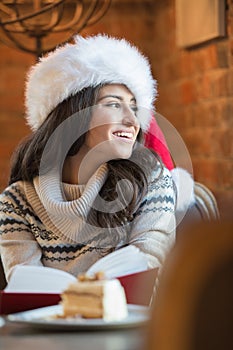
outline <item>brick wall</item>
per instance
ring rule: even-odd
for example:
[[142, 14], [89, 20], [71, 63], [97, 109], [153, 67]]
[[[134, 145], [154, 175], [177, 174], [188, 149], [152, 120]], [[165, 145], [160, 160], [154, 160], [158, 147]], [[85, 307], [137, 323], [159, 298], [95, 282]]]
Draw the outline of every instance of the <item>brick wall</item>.
[[25, 124], [23, 116], [24, 112], [23, 91], [25, 74], [30, 64], [34, 63], [34, 57], [9, 48], [0, 43], [0, 65], [1, 69], [0, 90], [0, 191], [4, 188], [7, 182], [10, 165], [10, 157], [14, 149], [23, 136], [25, 136], [29, 131]]
[[[103, 32], [117, 36], [123, 36], [135, 43], [151, 60], [153, 73], [158, 81], [159, 96], [155, 107], [176, 129], [178, 133], [184, 141], [191, 157], [195, 179], [208, 186], [216, 196], [223, 216], [230, 216], [233, 205], [233, 136], [232, 132], [233, 118], [233, 2], [228, 0], [228, 9], [226, 9], [227, 27], [227, 34], [225, 38], [212, 41], [188, 50], [181, 49], [176, 46], [175, 30], [176, 23], [175, 12], [175, 0], [112, 0], [112, 4], [108, 12], [102, 20], [93, 26], [85, 29], [82, 34], [92, 34]], [[24, 122], [23, 90], [24, 86], [24, 76], [30, 65], [35, 62], [34, 56], [7, 47], [0, 43], [0, 63], [1, 67], [0, 98], [0, 191], [6, 186], [9, 170], [11, 153], [18, 143], [29, 131]]]
[[233, 2], [229, 0], [226, 9], [226, 37], [210, 41], [189, 49], [181, 49], [177, 47], [175, 33], [176, 20], [175, 15], [175, 0], [155, 1], [154, 10], [155, 17], [153, 29], [154, 39], [154, 49], [149, 53], [152, 60], [154, 74], [159, 81], [159, 97], [156, 105], [158, 111], [174, 125], [185, 142], [191, 156], [194, 174], [196, 180], [208, 186], [214, 193], [218, 201], [222, 216], [227, 217], [232, 216], [233, 204], [233, 74]]

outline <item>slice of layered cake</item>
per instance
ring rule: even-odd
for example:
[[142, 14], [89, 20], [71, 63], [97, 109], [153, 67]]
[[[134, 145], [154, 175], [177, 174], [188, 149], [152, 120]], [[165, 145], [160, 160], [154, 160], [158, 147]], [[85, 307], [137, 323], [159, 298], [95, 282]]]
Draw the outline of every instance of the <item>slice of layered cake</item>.
[[76, 283], [71, 283], [61, 296], [62, 300], [61, 303], [63, 310], [64, 317], [103, 318], [106, 321], [116, 321], [124, 319], [128, 314], [126, 298], [124, 289], [117, 279], [108, 280], [97, 274], [93, 279], [85, 276], [80, 276]]

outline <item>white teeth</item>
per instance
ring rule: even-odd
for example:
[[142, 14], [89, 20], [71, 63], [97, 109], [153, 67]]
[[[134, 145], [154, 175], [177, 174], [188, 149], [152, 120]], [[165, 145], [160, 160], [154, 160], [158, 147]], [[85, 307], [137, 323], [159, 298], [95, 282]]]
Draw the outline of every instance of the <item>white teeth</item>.
[[117, 132], [113, 134], [117, 135], [116, 136], [120, 137], [133, 138], [133, 134], [130, 132]]

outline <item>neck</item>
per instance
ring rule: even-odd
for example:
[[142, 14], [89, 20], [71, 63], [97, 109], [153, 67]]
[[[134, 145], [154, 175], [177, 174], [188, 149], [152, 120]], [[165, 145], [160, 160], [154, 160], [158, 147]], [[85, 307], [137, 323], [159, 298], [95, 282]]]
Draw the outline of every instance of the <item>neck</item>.
[[71, 184], [86, 184], [91, 177], [96, 171], [104, 161], [97, 157], [95, 152], [87, 148], [87, 146], [83, 145], [77, 154], [73, 156], [68, 156], [65, 161], [63, 169], [62, 178], [63, 182]]

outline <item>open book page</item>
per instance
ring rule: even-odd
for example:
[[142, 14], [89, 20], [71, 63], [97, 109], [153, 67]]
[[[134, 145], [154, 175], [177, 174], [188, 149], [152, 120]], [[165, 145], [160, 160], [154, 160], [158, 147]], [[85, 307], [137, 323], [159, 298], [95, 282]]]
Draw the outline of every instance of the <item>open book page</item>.
[[[23, 292], [21, 293], [29, 292], [36, 293], [40, 292], [51, 293], [60, 293], [71, 283], [77, 281], [76, 277], [67, 272], [58, 269], [47, 267], [35, 266], [19, 265], [15, 267], [10, 280], [5, 290], [7, 292]], [[147, 260], [144, 254], [135, 246], [128, 246], [113, 252], [102, 258], [94, 264], [91, 267], [87, 272], [88, 275], [92, 275], [96, 272], [103, 271], [107, 278], [116, 278], [120, 276], [127, 275], [141, 271], [147, 270]]]
[[24, 293], [29, 291], [33, 293], [43, 292], [50, 293], [60, 293], [66, 288], [69, 283], [76, 281], [76, 278], [72, 275], [64, 271], [57, 269], [47, 267], [35, 266], [19, 265], [15, 267], [10, 280], [5, 290], [7, 292], [20, 292]]
[[128, 275], [134, 273], [142, 271], [147, 270], [147, 259], [144, 253], [140, 251], [138, 247], [132, 246], [128, 246], [123, 248], [122, 248], [111, 253], [102, 258], [95, 263], [88, 269], [87, 274], [90, 275], [100, 271], [104, 271], [106, 278], [116, 278], [120, 276]]

